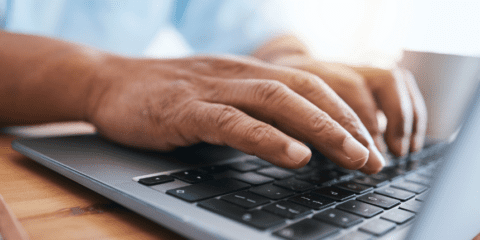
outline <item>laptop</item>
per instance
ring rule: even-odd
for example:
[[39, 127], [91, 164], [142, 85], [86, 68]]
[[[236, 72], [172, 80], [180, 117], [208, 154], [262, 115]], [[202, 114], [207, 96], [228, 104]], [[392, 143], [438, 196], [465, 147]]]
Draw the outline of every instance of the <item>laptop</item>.
[[470, 99], [465, 115], [458, 124], [463, 126], [455, 141], [436, 141], [426, 147], [423, 151], [398, 160], [377, 174], [369, 175], [340, 168], [314, 149], [311, 161], [303, 168], [294, 170], [280, 169], [258, 158], [227, 147], [204, 144], [181, 148], [169, 153], [150, 152], [124, 147], [104, 139], [96, 134], [17, 139], [12, 144], [14, 149], [45, 166], [126, 207], [139, 214], [188, 238], [197, 239], [417, 239], [471, 239], [480, 232], [480, 157], [477, 149], [480, 142], [480, 94], [477, 89]]

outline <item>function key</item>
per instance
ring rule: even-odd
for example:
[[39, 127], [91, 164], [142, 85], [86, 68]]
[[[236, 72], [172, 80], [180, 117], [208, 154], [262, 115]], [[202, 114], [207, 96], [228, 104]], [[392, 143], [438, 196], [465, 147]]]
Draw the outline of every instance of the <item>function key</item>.
[[140, 178], [138, 182], [142, 184], [147, 186], [151, 186], [165, 183], [174, 181], [174, 178], [170, 176], [166, 175], [157, 175], [159, 176], [155, 176], [146, 178]]
[[293, 195], [295, 193], [294, 192], [275, 186], [271, 184], [267, 184], [267, 185], [260, 186], [250, 189], [250, 191], [261, 196], [263, 196], [270, 199], [277, 200], [285, 198]]
[[293, 178], [289, 178], [291, 179], [288, 179], [277, 181], [273, 184], [290, 190], [297, 192], [304, 192], [314, 187], [315, 186], [311, 184], [303, 181], [301, 181]]
[[362, 216], [362, 217], [369, 218], [374, 216], [384, 211], [380, 208], [376, 207], [369, 204], [364, 203], [354, 200], [352, 200], [345, 203], [341, 204], [335, 207], [341, 210], [345, 211]]
[[308, 194], [303, 194], [289, 199], [289, 201], [305, 206], [311, 209], [320, 210], [328, 207], [333, 205], [336, 202], [332, 200], [327, 198], [307, 193]]
[[403, 201], [405, 201], [414, 197], [416, 195], [410, 192], [398, 189], [388, 187], [386, 188], [380, 189], [375, 191], [375, 193], [376, 193], [393, 198]]
[[392, 210], [387, 212], [381, 216], [381, 218], [386, 220], [394, 222], [398, 224], [402, 224], [408, 221], [414, 217], [416, 215], [413, 213], [398, 209], [394, 209]]
[[280, 168], [276, 167], [268, 167], [270, 168], [265, 168], [257, 171], [258, 173], [266, 176], [269, 177], [277, 179], [284, 179], [292, 177], [294, 174], [290, 172]]
[[389, 209], [400, 204], [400, 201], [380, 195], [371, 193], [367, 194], [358, 198], [357, 199], [357, 200], [374, 205], [385, 209]]
[[284, 219], [273, 214], [264, 211], [256, 210], [252, 211], [248, 211], [244, 209], [234, 205], [227, 202], [216, 199], [213, 199], [198, 203], [198, 206], [232, 219], [240, 222], [254, 227], [262, 230], [284, 223], [285, 221]]
[[194, 202], [206, 199], [233, 192], [243, 190], [251, 186], [250, 185], [233, 179], [224, 179], [220, 180], [213, 180], [191, 185], [189, 186], [168, 190], [167, 193], [174, 196], [186, 201], [190, 202]]
[[191, 184], [197, 183], [214, 179], [212, 175], [205, 174], [197, 170], [189, 170], [187, 171], [182, 171], [170, 174], [172, 176], [178, 179]]
[[290, 202], [285, 201], [281, 201], [276, 203], [274, 203], [261, 208], [266, 211], [267, 211], [285, 218], [293, 219], [302, 216], [309, 214], [311, 211], [310, 209], [300, 205]]
[[286, 227], [273, 233], [275, 235], [283, 238], [292, 239], [320, 239], [331, 235], [339, 232], [339, 229], [333, 226], [311, 219], [306, 219]]
[[261, 166], [257, 164], [255, 164], [251, 162], [250, 163], [246, 162], [235, 162], [237, 163], [228, 164], [229, 167], [235, 170], [242, 172], [246, 172], [256, 170], [261, 168]]
[[427, 187], [417, 184], [410, 182], [399, 182], [401, 183], [396, 183], [391, 185], [392, 187], [408, 191], [413, 192], [417, 194], [419, 194], [427, 190]]
[[343, 182], [335, 185], [336, 187], [353, 192], [357, 194], [362, 194], [367, 192], [373, 189], [372, 187], [359, 184], [352, 181], [347, 181], [349, 182]]
[[371, 221], [370, 221], [359, 228], [359, 230], [372, 234], [378, 237], [383, 235], [392, 230], [396, 227], [396, 224], [391, 222], [380, 219], [375, 219]]
[[362, 176], [352, 180], [355, 182], [363, 185], [370, 186], [376, 188], [386, 185], [390, 181], [386, 180], [381, 180], [373, 178], [369, 176]]
[[268, 199], [249, 192], [247, 191], [243, 191], [221, 197], [221, 199], [247, 209], [258, 207], [258, 206], [266, 204], [270, 202]]
[[313, 216], [313, 218], [322, 221], [338, 226], [345, 228], [347, 228], [353, 226], [362, 222], [363, 220], [364, 219], [360, 217], [352, 214], [341, 211], [337, 209], [329, 209]]
[[325, 187], [312, 191], [312, 193], [318, 195], [332, 199], [336, 201], [343, 201], [354, 197], [356, 195], [352, 192], [344, 190], [334, 187]]

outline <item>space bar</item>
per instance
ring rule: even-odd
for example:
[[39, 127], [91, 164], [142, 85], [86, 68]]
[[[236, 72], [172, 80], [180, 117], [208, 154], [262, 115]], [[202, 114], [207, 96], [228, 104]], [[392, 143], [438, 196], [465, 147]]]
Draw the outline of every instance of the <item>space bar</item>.
[[184, 187], [168, 190], [166, 194], [172, 195], [183, 200], [190, 202], [194, 202], [210, 198], [229, 193], [242, 190], [250, 187], [250, 185], [233, 179], [224, 179], [220, 180], [213, 180], [200, 183]]

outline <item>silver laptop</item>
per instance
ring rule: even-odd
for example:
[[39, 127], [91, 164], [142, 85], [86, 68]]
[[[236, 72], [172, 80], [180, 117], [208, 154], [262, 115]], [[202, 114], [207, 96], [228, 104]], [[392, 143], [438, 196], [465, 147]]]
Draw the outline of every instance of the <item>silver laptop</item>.
[[355, 171], [348, 171], [338, 167], [315, 150], [312, 159], [306, 167], [295, 170], [281, 169], [257, 158], [229, 148], [203, 144], [179, 149], [170, 153], [147, 152], [123, 147], [102, 138], [95, 134], [44, 138], [27, 138], [15, 140], [12, 144], [14, 149], [45, 166], [166, 227], [186, 237], [196, 239], [470, 239], [480, 232], [480, 141], [480, 115], [479, 90], [469, 98], [468, 117], [458, 118], [463, 126], [457, 139], [451, 144], [443, 142], [432, 144], [420, 153], [401, 159], [378, 174], [368, 176]]

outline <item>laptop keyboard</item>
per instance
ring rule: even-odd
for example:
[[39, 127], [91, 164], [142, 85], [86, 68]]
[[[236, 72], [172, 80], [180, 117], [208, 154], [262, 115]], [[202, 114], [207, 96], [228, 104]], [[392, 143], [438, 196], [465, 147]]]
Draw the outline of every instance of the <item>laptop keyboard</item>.
[[137, 181], [150, 187], [178, 180], [190, 184], [183, 187], [167, 190], [166, 193], [210, 211], [263, 231], [267, 230], [277, 237], [288, 239], [373, 239], [406, 225], [414, 218], [424, 201], [440, 156], [439, 151], [445, 148], [433, 147], [420, 153], [402, 160], [395, 166], [391, 166], [374, 175], [365, 175], [357, 171], [352, 171], [341, 169], [316, 151], [308, 165], [300, 169], [291, 170], [280, 168], [254, 157], [243, 161], [229, 164], [211, 166], [142, 178]]

